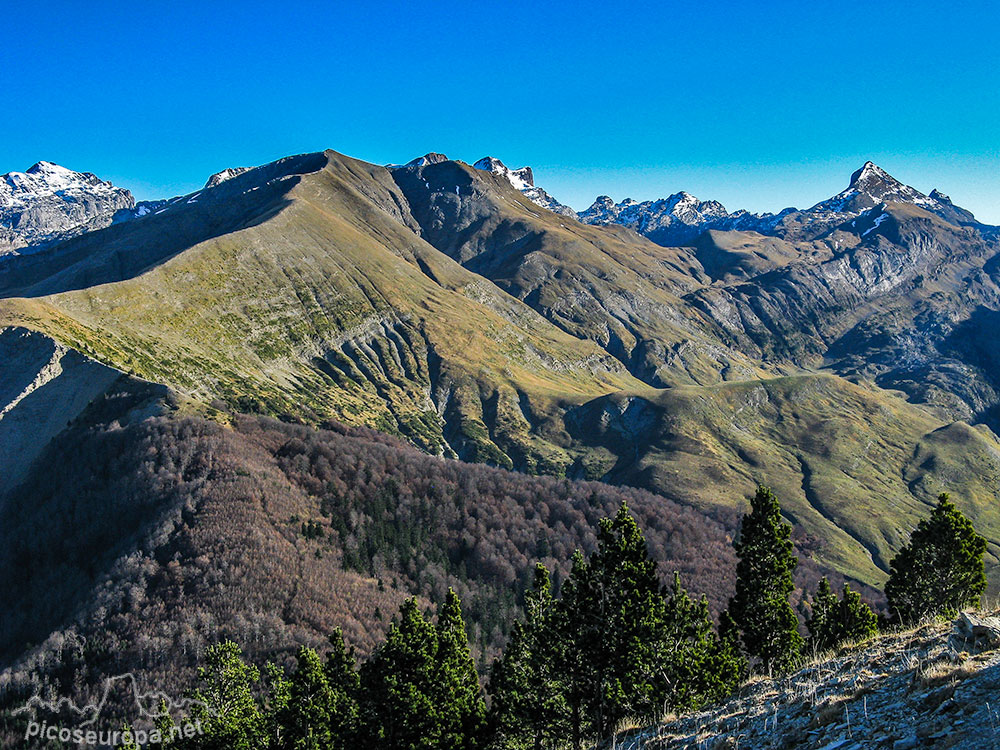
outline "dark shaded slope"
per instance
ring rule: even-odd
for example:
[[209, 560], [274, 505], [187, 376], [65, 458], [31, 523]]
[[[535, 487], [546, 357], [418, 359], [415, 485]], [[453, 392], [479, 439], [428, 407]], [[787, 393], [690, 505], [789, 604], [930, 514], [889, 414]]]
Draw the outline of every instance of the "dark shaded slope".
[[[534, 477], [430, 457], [376, 432], [335, 426], [326, 432], [249, 417], [237, 418], [232, 430], [200, 419], [160, 417], [136, 422], [122, 417], [160, 395], [143, 384], [124, 381], [53, 442], [25, 484], [12, 494], [0, 519], [0, 584], [7, 605], [0, 612], [0, 677], [5, 706], [40, 684], [80, 697], [110, 675], [131, 672], [168, 693], [189, 683], [193, 664], [208, 644], [234, 637], [255, 659], [288, 657], [298, 643], [320, 644], [333, 627], [343, 627], [349, 640], [365, 652], [377, 641], [403, 597], [439, 598], [449, 585], [457, 588], [469, 610], [471, 636], [480, 654], [489, 654], [502, 643], [535, 560], [545, 561], [562, 578], [575, 548], [592, 549], [596, 522], [626, 502], [641, 521], [665, 579], [677, 569], [692, 590], [706, 593], [716, 611], [728, 596], [734, 560], [725, 525], [653, 494], [600, 484]], [[807, 561], [801, 579], [811, 584], [819, 573]]]
[[405, 194], [414, 218], [419, 222], [422, 237], [443, 252], [521, 300], [573, 336], [594, 341], [621, 361], [635, 377], [657, 386], [681, 383], [706, 383], [758, 374], [755, 365], [719, 341], [701, 310], [682, 304], [681, 296], [710, 281], [695, 255], [688, 249], [660, 247], [621, 226], [595, 227], [575, 222], [533, 204], [504, 179], [453, 160], [394, 169], [391, 174]]

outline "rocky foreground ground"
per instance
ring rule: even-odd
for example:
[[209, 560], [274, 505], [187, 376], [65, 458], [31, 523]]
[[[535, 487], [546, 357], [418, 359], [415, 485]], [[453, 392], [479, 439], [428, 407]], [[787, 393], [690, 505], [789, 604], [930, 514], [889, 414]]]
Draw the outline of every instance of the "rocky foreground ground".
[[941, 748], [974, 748], [978, 750], [1000, 749], [1000, 618], [963, 613], [954, 623], [930, 624], [916, 629], [884, 636], [863, 645], [819, 659], [784, 680], [754, 680], [723, 706], [624, 734], [606, 746], [624, 750], [659, 750], [669, 748], [701, 748], [712, 750], [727, 748], [802, 748], [830, 750]]

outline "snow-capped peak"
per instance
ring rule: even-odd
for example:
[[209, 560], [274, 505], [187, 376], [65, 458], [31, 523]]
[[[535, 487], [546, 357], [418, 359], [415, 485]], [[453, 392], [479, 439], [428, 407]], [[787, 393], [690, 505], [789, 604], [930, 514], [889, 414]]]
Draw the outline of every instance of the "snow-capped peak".
[[900, 182], [871, 161], [868, 161], [851, 175], [850, 184], [845, 190], [833, 197], [814, 206], [811, 212], [857, 215], [886, 202], [909, 203], [929, 208], [935, 206], [935, 201], [917, 190]]
[[77, 189], [94, 190], [101, 192], [121, 189], [112, 187], [111, 182], [104, 182], [91, 173], [82, 173], [73, 171], [52, 162], [39, 161], [25, 172], [11, 172], [0, 177], [0, 206], [20, 205], [35, 198], [54, 195], [64, 191]]
[[[83, 182], [91, 183], [97, 178], [89, 173], [78, 173], [54, 163], [46, 161], [40, 161], [28, 169], [25, 174], [36, 177], [50, 188], [55, 189], [63, 188]], [[18, 173], [11, 173], [12, 177]]]
[[515, 189], [523, 191], [534, 186], [533, 174], [530, 167], [525, 167], [515, 170], [511, 170], [498, 159], [489, 156], [481, 159], [474, 163], [475, 168], [505, 177]]
[[867, 185], [882, 183], [900, 185], [902, 184], [873, 162], [869, 160], [858, 170], [852, 174], [850, 182], [851, 187], [861, 188]]
[[125, 208], [130, 209], [136, 204], [130, 191], [102, 180], [91, 173], [74, 171], [48, 161], [39, 161], [25, 172], [11, 172], [0, 176], [0, 255], [16, 252], [26, 252], [22, 249], [47, 244], [72, 234], [110, 224], [115, 211]]
[[497, 175], [508, 181], [514, 189], [519, 191], [532, 202], [537, 205], [564, 216], [577, 218], [576, 212], [571, 208], [562, 204], [540, 187], [535, 186], [533, 174], [531, 167], [523, 167], [516, 170], [509, 169], [503, 162], [496, 158], [487, 156], [475, 162], [473, 168]]

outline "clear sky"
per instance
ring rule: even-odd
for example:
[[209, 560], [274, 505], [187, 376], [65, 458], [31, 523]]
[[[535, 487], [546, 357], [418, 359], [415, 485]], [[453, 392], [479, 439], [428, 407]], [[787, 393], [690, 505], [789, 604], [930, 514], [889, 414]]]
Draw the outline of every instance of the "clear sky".
[[386, 2], [175, 2], [164, 3], [4, 2], [0, 65], [0, 172], [23, 169], [44, 158], [130, 187], [140, 199], [189, 192], [225, 166], [256, 165], [288, 154], [330, 148], [376, 163], [403, 162], [430, 150], [471, 162], [485, 155], [534, 168], [537, 182], [563, 202], [583, 209], [599, 194], [647, 199], [682, 190], [722, 201], [729, 209], [776, 210], [789, 205], [806, 206], [844, 189], [851, 172], [869, 158], [925, 193], [936, 186], [985, 221], [1000, 223], [1000, 3], [994, 2], [673, 2]]

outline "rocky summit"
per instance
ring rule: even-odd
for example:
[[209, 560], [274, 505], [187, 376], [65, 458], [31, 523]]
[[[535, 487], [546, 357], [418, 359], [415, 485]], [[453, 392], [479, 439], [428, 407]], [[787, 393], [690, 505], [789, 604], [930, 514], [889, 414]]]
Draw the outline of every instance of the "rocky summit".
[[99, 229], [110, 224], [117, 210], [134, 208], [135, 200], [128, 190], [114, 186], [90, 173], [75, 172], [50, 162], [40, 161], [25, 172], [11, 172], [0, 176], [0, 256], [16, 253], [32, 252], [40, 247], [82, 232]]
[[489, 172], [509, 181], [512, 186], [537, 205], [558, 214], [577, 219], [576, 212], [571, 208], [561, 203], [540, 187], [535, 185], [531, 167], [523, 167], [512, 171], [498, 159], [491, 157], [485, 157], [475, 162], [473, 166], [477, 169]]

